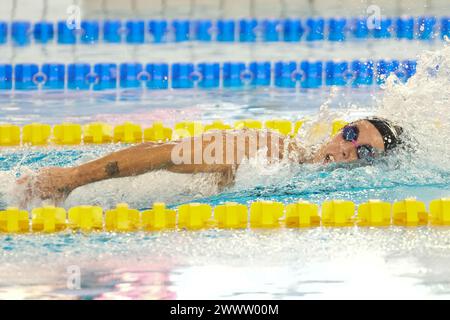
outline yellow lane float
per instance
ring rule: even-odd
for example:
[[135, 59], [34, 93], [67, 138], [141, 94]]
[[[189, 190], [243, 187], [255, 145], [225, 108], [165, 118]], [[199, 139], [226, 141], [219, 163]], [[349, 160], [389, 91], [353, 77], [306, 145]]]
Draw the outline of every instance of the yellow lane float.
[[104, 123], [89, 123], [83, 127], [83, 139], [84, 143], [100, 144], [104, 143], [108, 143], [112, 142], [113, 138], [113, 129], [111, 126]]
[[357, 221], [359, 226], [387, 226], [391, 225], [391, 204], [377, 200], [370, 200], [367, 202], [359, 205], [358, 210], [358, 214]]
[[7, 124], [3, 124], [1, 125], [0, 126], [0, 145], [3, 146], [15, 146], [20, 145], [21, 134], [20, 133], [20, 127], [15, 125]]
[[69, 209], [68, 214], [69, 226], [71, 229], [85, 231], [103, 230], [103, 209], [98, 206], [77, 206]]
[[82, 133], [81, 125], [72, 123], [62, 123], [53, 127], [53, 143], [60, 145], [77, 145], [81, 143], [81, 139]]
[[262, 129], [263, 126], [261, 121], [249, 119], [244, 119], [246, 120], [242, 120], [236, 121], [234, 125], [235, 129]]
[[449, 226], [450, 224], [450, 198], [442, 198], [444, 199], [439, 199], [431, 201], [430, 204], [430, 222], [432, 225], [436, 225]]
[[280, 220], [284, 213], [284, 206], [281, 202], [267, 201], [258, 201], [252, 203], [250, 207], [250, 226], [253, 228], [274, 228], [280, 226]]
[[66, 209], [52, 206], [46, 206], [41, 208], [36, 208], [32, 210], [32, 230], [36, 232], [43, 232], [48, 233], [60, 231], [66, 229], [67, 225], [66, 220]]
[[185, 204], [178, 207], [178, 227], [184, 229], [192, 230], [196, 230], [206, 228], [211, 224], [212, 207], [210, 205], [199, 203], [192, 203], [188, 204]]
[[171, 140], [173, 131], [172, 129], [168, 127], [164, 127], [163, 123], [161, 122], [154, 122], [152, 126], [144, 130], [144, 141], [155, 142], [163, 142]]
[[20, 210], [15, 207], [10, 207], [5, 210], [0, 211], [0, 232], [14, 233], [29, 232], [30, 230], [29, 217], [28, 212], [24, 210]]
[[355, 205], [352, 201], [336, 200], [331, 200], [329, 201], [325, 201], [322, 205], [322, 225], [329, 227], [335, 227], [354, 226], [354, 221]]
[[28, 144], [34, 146], [40, 146], [47, 145], [51, 135], [52, 129], [50, 125], [37, 123], [33, 123], [24, 126], [22, 130], [22, 144]]
[[[51, 126], [47, 124], [33, 123], [25, 125], [22, 129], [17, 125], [7, 124], [0, 125], [0, 146], [17, 146], [21, 144], [35, 146], [45, 146], [50, 141], [57, 145], [77, 145], [82, 143], [89, 144], [101, 144], [114, 142], [129, 143], [141, 143], [142, 141], [161, 142], [197, 136], [205, 132], [216, 130], [228, 130], [234, 128], [218, 119], [205, 125], [197, 121], [184, 121], [175, 124], [174, 128], [165, 127], [160, 121], [156, 121], [149, 127], [144, 130], [138, 124], [127, 122], [113, 127], [105, 123], [97, 122], [81, 125], [73, 123], [64, 123]], [[288, 120], [273, 119], [265, 121], [265, 129], [276, 131], [284, 135], [295, 136], [307, 120], [303, 119], [293, 123]], [[331, 124], [323, 122], [314, 123], [308, 134], [310, 138], [332, 134], [336, 134], [347, 122], [340, 120], [334, 120]], [[235, 129], [263, 129], [263, 123], [258, 120], [247, 119], [234, 122]]]
[[329, 200], [322, 203], [321, 208], [316, 204], [301, 200], [297, 202], [285, 205], [279, 202], [269, 201], [256, 201], [251, 203], [249, 207], [243, 204], [229, 202], [215, 206], [201, 203], [190, 203], [181, 205], [176, 209], [168, 209], [164, 203], [154, 203], [150, 210], [140, 211], [130, 208], [126, 203], [120, 203], [113, 209], [105, 210], [97, 206], [78, 206], [70, 208], [67, 213], [65, 209], [52, 206], [46, 206], [31, 210], [31, 220], [27, 211], [12, 207], [0, 211], [0, 233], [25, 233], [30, 231], [30, 225], [32, 231], [49, 233], [61, 231], [66, 229], [85, 232], [98, 231], [128, 232], [141, 231], [159, 231], [180, 229], [197, 230], [212, 228], [228, 229], [267, 228], [279, 228], [283, 226], [287, 228], [339, 227], [356, 226], [360, 227], [417, 226], [450, 226], [450, 198], [431, 200], [428, 213], [424, 203], [413, 199], [406, 199], [392, 204], [378, 200], [373, 200], [360, 204], [357, 208], [353, 202], [342, 200]]
[[129, 122], [126, 122], [122, 124], [115, 127], [113, 133], [113, 141], [115, 142], [130, 143], [137, 143], [142, 142], [142, 129], [140, 125]]
[[233, 229], [238, 229], [236, 228], [244, 229], [247, 227], [248, 219], [248, 210], [247, 206], [240, 204], [232, 202], [228, 202], [224, 204], [216, 206], [214, 209], [214, 218], [217, 224], [218, 228]]
[[105, 214], [105, 229], [108, 231], [126, 232], [137, 231], [140, 227], [140, 213], [138, 210], [129, 208], [127, 204], [123, 203], [118, 203], [115, 209], [107, 210]]
[[286, 227], [292, 228], [296, 228], [300, 227], [304, 228], [320, 226], [320, 217], [318, 213], [319, 209], [318, 205], [305, 201], [299, 201], [296, 203], [286, 205], [286, 214], [285, 221]]
[[428, 222], [428, 214], [424, 203], [416, 200], [416, 199], [409, 198], [404, 200], [393, 203], [393, 224], [401, 226], [413, 226], [426, 225]]
[[292, 131], [292, 125], [291, 121], [287, 120], [269, 120], [265, 122], [265, 127], [268, 129], [276, 131], [284, 135], [289, 135]]
[[216, 120], [211, 123], [204, 126], [204, 130], [205, 132], [215, 130], [228, 130], [232, 128], [230, 125], [226, 124], [219, 120]]

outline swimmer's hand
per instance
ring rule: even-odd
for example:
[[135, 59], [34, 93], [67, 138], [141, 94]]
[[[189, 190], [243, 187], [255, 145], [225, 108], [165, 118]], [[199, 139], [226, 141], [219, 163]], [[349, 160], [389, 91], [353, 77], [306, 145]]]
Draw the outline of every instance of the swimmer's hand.
[[50, 200], [56, 203], [62, 202], [75, 187], [72, 177], [72, 168], [51, 167], [42, 169], [35, 175], [31, 175], [25, 176], [17, 180], [17, 185], [24, 187], [25, 196], [23, 200], [25, 202], [38, 198], [42, 200]]

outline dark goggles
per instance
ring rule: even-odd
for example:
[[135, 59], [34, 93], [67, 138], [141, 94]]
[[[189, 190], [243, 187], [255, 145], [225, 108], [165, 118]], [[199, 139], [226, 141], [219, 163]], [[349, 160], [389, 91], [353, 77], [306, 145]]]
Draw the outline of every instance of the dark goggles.
[[343, 127], [342, 134], [343, 138], [345, 141], [352, 142], [356, 149], [358, 159], [371, 160], [375, 158], [376, 152], [374, 147], [368, 144], [358, 145], [356, 142], [358, 138], [359, 134], [359, 130], [357, 126], [350, 125]]

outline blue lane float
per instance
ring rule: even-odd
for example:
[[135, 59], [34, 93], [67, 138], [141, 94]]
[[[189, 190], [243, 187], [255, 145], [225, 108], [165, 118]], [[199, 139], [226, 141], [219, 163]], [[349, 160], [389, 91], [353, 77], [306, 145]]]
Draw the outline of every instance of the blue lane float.
[[43, 89], [56, 90], [60, 90], [64, 89], [65, 85], [65, 64], [44, 64], [41, 69], [41, 73], [39, 77], [35, 78], [42, 83]]
[[8, 24], [5, 22], [0, 21], [0, 45], [7, 43], [8, 38]]
[[32, 90], [38, 88], [38, 84], [35, 78], [38, 73], [39, 69], [38, 64], [19, 64], [14, 67], [15, 90]]
[[119, 73], [120, 85], [119, 83], [120, 88], [138, 88], [142, 86], [143, 81], [149, 81], [150, 77], [147, 72], [144, 76], [143, 71], [143, 65], [139, 63], [124, 63], [120, 65]]
[[435, 35], [434, 31], [437, 23], [437, 21], [436, 17], [419, 17], [417, 23], [418, 26], [417, 31], [417, 38], [421, 40], [429, 40], [434, 39]]
[[208, 42], [212, 41], [212, 36], [213, 28], [212, 21], [210, 20], [200, 20], [196, 22], [195, 23], [194, 32], [195, 36], [195, 40], [201, 41], [204, 42]]
[[348, 62], [327, 61], [325, 67], [325, 82], [327, 86], [343, 86], [347, 85], [350, 72], [349, 73]]
[[234, 42], [235, 40], [235, 31], [236, 29], [234, 20], [218, 20], [217, 23], [217, 41], [222, 42]]
[[145, 41], [145, 22], [142, 20], [130, 20], [126, 22], [126, 42], [130, 44], [143, 44]]
[[328, 40], [333, 41], [345, 41], [346, 37], [346, 32], [347, 20], [344, 18], [332, 18], [328, 20]]
[[69, 64], [67, 68], [68, 69], [68, 73], [67, 88], [73, 90], [86, 90], [90, 89], [90, 80], [92, 77], [90, 76], [91, 72], [91, 65], [84, 63], [76, 63], [74, 64]]
[[98, 21], [83, 21], [81, 24], [81, 30], [80, 35], [81, 33], [80, 42], [86, 44], [90, 44], [97, 43], [99, 40], [100, 25]]
[[317, 41], [324, 40], [325, 19], [321, 18], [310, 18], [306, 20], [307, 31], [306, 29], [306, 40], [309, 41]]
[[239, 21], [239, 38], [240, 42], [255, 42], [257, 39], [257, 31], [258, 21], [255, 19], [243, 19]]
[[367, 25], [367, 19], [363, 17], [359, 18], [356, 18], [352, 19], [350, 24], [349, 29], [353, 38], [357, 39], [358, 40], [364, 40], [368, 38], [369, 36], [369, 29]]
[[59, 21], [57, 24], [57, 40], [58, 44], [71, 45], [75, 44], [77, 42], [76, 35], [76, 29], [72, 28], [67, 25], [66, 21]]
[[121, 43], [122, 41], [123, 28], [122, 23], [120, 20], [107, 20], [103, 22], [103, 41], [107, 43]]
[[[190, 20], [183, 19], [169, 20], [90, 20], [82, 21], [79, 30], [75, 26], [67, 25], [66, 21], [53, 22], [41, 21], [34, 23], [27, 21], [14, 21], [10, 23], [0, 20], [0, 44], [12, 43], [17, 46], [26, 46], [33, 42], [45, 44], [55, 41], [59, 44], [94, 44], [98, 42], [111, 43], [126, 43], [132, 45], [137, 45], [145, 43], [159, 43], [192, 41], [211, 42], [241, 42], [245, 43], [262, 42], [275, 42], [282, 41], [289, 42], [312, 41], [343, 41], [376, 39], [423, 40], [443, 39], [450, 36], [449, 23], [449, 17], [424, 16], [414, 17], [383, 17], [377, 26], [368, 28], [367, 17], [335, 17], [327, 19], [319, 17], [300, 19], [296, 18], [280, 19], [260, 19], [248, 18], [236, 20], [230, 19], [212, 20], [208, 19]], [[56, 40], [53, 35], [56, 29]]]
[[441, 39], [445, 39], [446, 38], [450, 39], [450, 17], [442, 17], [441, 20], [440, 27], [440, 31]]
[[384, 84], [388, 76], [392, 74], [396, 75], [398, 81], [405, 82], [416, 72], [416, 60], [388, 60], [370, 61], [355, 60], [353, 61], [276, 61], [230, 62], [172, 63], [152, 63], [144, 64], [132, 62], [126, 62], [119, 65], [109, 62], [93, 64], [83, 63], [72, 63], [68, 65], [57, 63], [39, 65], [35, 64], [0, 64], [0, 90], [34, 90], [38, 89], [51, 90], [91, 90], [100, 91], [107, 90], [140, 88], [157, 89], [187, 89], [198, 88], [207, 89], [230, 88], [266, 87], [314, 89], [326, 86], [341, 86], [364, 87]]
[[186, 20], [173, 20], [172, 24], [174, 39], [175, 42], [182, 42], [189, 41], [191, 36], [190, 33], [190, 21]]
[[304, 31], [304, 29], [302, 23], [300, 19], [286, 19], [282, 24], [282, 26], [283, 40], [287, 42], [299, 42], [303, 35]]
[[0, 90], [11, 90], [13, 86], [13, 82], [12, 78], [13, 68], [11, 64], [0, 64]]
[[46, 44], [53, 41], [54, 37], [54, 26], [52, 23], [48, 22], [39, 22], [34, 25], [33, 32], [33, 34], [34, 38], [37, 43]]
[[191, 77], [194, 81], [197, 79], [199, 87], [204, 88], [218, 88], [220, 85], [220, 63], [201, 63], [198, 65], [198, 69], [195, 74], [192, 74]]
[[169, 89], [169, 65], [166, 63], [150, 63], [152, 64], [147, 64], [146, 69], [147, 74], [149, 75], [148, 80], [144, 80], [148, 89]]
[[14, 21], [11, 26], [11, 38], [14, 44], [18, 46], [24, 46], [30, 44], [31, 38], [31, 23], [26, 21]]

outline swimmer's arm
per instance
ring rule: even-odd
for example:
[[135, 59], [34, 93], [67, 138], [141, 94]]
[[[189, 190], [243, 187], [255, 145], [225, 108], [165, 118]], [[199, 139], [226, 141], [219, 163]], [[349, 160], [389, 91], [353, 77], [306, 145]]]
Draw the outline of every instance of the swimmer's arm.
[[[94, 182], [112, 178], [132, 176], [139, 175], [150, 171], [164, 169], [179, 173], [207, 173], [218, 172], [228, 176], [232, 170], [237, 168], [243, 158], [249, 158], [255, 156], [255, 152], [263, 147], [267, 147], [267, 157], [283, 159], [285, 153], [284, 150], [285, 138], [276, 134], [268, 133], [268, 142], [264, 144], [258, 140], [256, 148], [251, 149], [248, 138], [243, 145], [237, 141], [241, 135], [224, 133], [220, 135], [205, 135], [195, 138], [190, 138], [175, 142], [161, 144], [145, 143], [118, 151], [96, 160], [72, 168], [72, 176], [74, 180], [73, 188]], [[301, 163], [305, 162], [304, 151], [296, 144], [288, 141], [288, 156], [290, 160]], [[217, 138], [223, 139], [222, 144], [223, 151], [221, 155], [216, 157], [217, 150], [211, 153], [206, 151], [210, 144], [215, 143]], [[183, 157], [184, 150], [190, 150], [191, 157]], [[196, 159], [196, 148], [202, 150], [200, 158]], [[177, 161], [174, 157], [179, 156], [188, 162]], [[212, 155], [216, 162], [206, 158]], [[226, 155], [232, 154], [231, 161]]]
[[96, 160], [85, 163], [77, 167], [70, 168], [71, 172], [72, 184], [71, 189], [91, 183], [107, 179], [139, 175], [149, 171], [168, 168], [171, 164], [171, 151], [175, 144], [166, 144], [144, 143], [139, 145], [133, 146], [110, 154]]

